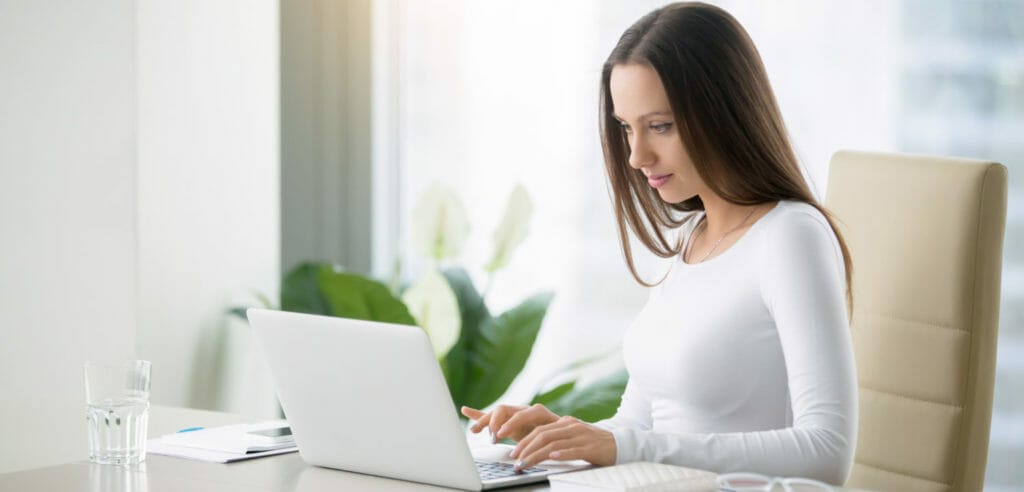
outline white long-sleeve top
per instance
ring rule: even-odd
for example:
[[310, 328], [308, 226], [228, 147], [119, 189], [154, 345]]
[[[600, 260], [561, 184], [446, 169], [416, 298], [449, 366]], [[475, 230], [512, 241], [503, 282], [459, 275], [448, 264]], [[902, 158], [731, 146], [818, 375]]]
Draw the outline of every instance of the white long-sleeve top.
[[[651, 290], [649, 300], [625, 334], [623, 352], [629, 379], [617, 415], [595, 424], [613, 432], [617, 448], [617, 462], [650, 461], [674, 464], [719, 472], [747, 471], [777, 476], [813, 478], [834, 484], [844, 483], [852, 467], [857, 431], [857, 391], [855, 367], [845, 301], [845, 268], [839, 243], [824, 216], [815, 208], [803, 202], [783, 201], [756, 222], [730, 248], [703, 263], [687, 264], [677, 257], [663, 282]], [[697, 220], [691, 220], [678, 231], [687, 242]]]

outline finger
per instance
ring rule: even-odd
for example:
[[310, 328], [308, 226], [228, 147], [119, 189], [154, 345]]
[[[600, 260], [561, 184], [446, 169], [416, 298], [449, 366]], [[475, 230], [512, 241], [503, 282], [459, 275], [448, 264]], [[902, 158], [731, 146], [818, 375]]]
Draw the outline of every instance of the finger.
[[461, 413], [468, 418], [474, 420], [478, 420], [487, 413], [471, 407], [465, 406], [461, 406]]
[[[531, 425], [529, 421], [534, 419], [529, 408], [512, 414], [508, 419], [496, 426], [497, 430], [495, 434], [496, 438], [500, 439], [511, 435], [526, 434], [528, 430], [533, 428], [535, 424]], [[521, 435], [517, 437], [523, 437]]]
[[613, 437], [608, 431], [589, 429], [594, 432], [580, 431], [569, 441], [562, 441], [566, 444], [560, 449], [555, 449], [547, 455], [547, 459], [564, 461], [575, 460], [583, 460], [598, 466], [607, 466], [616, 464], [617, 449]]
[[551, 454], [568, 449], [578, 446], [579, 437], [568, 437], [570, 438], [556, 439], [531, 452], [525, 454], [516, 462], [515, 467], [519, 471], [536, 465], [545, 460], [549, 459]]
[[520, 440], [510, 455], [514, 458], [517, 456], [541, 433], [561, 427], [580, 423], [579, 419], [569, 416], [563, 416], [553, 422], [535, 427], [524, 437]]
[[509, 437], [518, 441], [537, 425], [531, 423], [526, 411], [522, 411], [513, 415], [505, 422], [498, 427], [495, 437], [499, 439]]
[[539, 436], [545, 432], [553, 429], [562, 424], [561, 420], [554, 423], [548, 424], [535, 427], [525, 436], [520, 439], [510, 453], [510, 458], [518, 458], [524, 450], [533, 444]]
[[492, 414], [485, 414], [478, 420], [477, 420], [471, 428], [472, 433], [479, 433], [483, 429], [488, 426], [490, 421], [492, 417]]
[[547, 423], [551, 414], [549, 410], [541, 405], [537, 404], [514, 414], [504, 423], [500, 425], [496, 434], [497, 438], [511, 437], [516, 440], [520, 440], [528, 434], [535, 427]]
[[578, 432], [573, 423], [561, 421], [555, 424], [549, 424], [545, 430], [539, 433], [531, 433], [531, 436], [519, 442], [510, 455], [511, 457], [519, 459], [532, 454], [552, 442], [573, 437]]
[[462, 414], [474, 422], [470, 429], [474, 433], [478, 433], [483, 427], [478, 425], [481, 419], [487, 416], [487, 413], [471, 407], [466, 406], [462, 406], [460, 410]]
[[492, 416], [488, 425], [492, 436], [493, 436], [496, 443], [497, 437], [496, 435], [500, 427], [506, 423], [512, 416], [520, 410], [520, 408], [506, 405], [500, 405], [491, 412], [491, 416]]
[[556, 449], [549, 453], [547, 459], [563, 461], [580, 460], [587, 460], [587, 456], [589, 455], [589, 449], [585, 446], [580, 446], [573, 442], [566, 442], [566, 446], [572, 445], [572, 447], [564, 447], [560, 449]]
[[513, 450], [514, 458], [521, 459], [526, 456], [536, 453], [540, 449], [554, 441], [566, 439], [574, 437], [574, 430], [567, 426], [551, 429], [537, 435], [522, 447], [517, 450]]

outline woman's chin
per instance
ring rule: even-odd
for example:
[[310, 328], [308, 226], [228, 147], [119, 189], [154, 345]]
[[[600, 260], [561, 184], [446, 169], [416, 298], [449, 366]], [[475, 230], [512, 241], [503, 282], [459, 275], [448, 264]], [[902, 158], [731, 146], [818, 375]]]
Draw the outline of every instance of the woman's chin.
[[682, 193], [677, 190], [659, 189], [658, 193], [663, 202], [673, 204], [682, 202], [696, 195], [694, 194], [690, 194]]

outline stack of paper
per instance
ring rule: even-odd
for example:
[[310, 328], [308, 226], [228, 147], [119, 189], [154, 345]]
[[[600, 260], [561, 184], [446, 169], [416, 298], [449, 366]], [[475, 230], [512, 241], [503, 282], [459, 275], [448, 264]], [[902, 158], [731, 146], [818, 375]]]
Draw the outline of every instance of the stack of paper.
[[288, 425], [283, 419], [250, 424], [239, 424], [177, 433], [147, 440], [147, 453], [192, 459], [211, 462], [224, 463], [272, 455], [294, 452], [298, 449], [293, 440], [276, 443], [266, 443], [248, 434], [250, 431], [278, 427]]
[[634, 492], [665, 492], [670, 491], [693, 492], [715, 492], [719, 490], [716, 474], [707, 471], [650, 462], [637, 462], [626, 464], [548, 476], [552, 492], [576, 492], [599, 491]]

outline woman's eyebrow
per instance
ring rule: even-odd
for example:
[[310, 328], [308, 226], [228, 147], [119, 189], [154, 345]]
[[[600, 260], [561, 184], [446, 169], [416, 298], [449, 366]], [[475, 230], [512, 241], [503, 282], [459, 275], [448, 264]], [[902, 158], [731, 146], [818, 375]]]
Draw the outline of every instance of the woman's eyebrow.
[[[645, 119], [652, 116], [663, 116], [672, 115], [671, 111], [665, 110], [660, 110], [656, 111], [652, 111], [642, 115], [637, 119]], [[620, 121], [625, 121], [617, 114], [613, 113], [614, 118]]]

